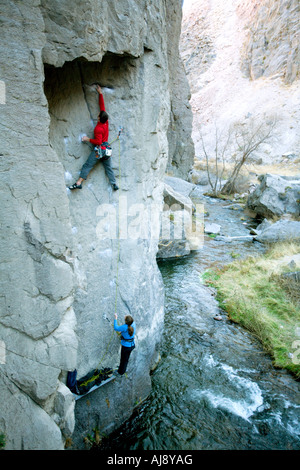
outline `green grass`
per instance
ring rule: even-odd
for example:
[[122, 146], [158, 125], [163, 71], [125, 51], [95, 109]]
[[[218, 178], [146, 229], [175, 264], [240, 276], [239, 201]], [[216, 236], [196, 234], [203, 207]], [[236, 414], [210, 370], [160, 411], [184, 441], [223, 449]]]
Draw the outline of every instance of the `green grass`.
[[266, 255], [258, 257], [250, 257], [245, 260], [237, 260], [227, 266], [215, 276], [206, 275], [205, 281], [217, 288], [217, 296], [221, 306], [228, 314], [231, 320], [242, 325], [254, 334], [261, 342], [266, 351], [273, 357], [274, 366], [287, 369], [299, 378], [300, 374], [300, 301], [299, 284], [293, 286], [291, 282], [283, 280], [281, 275], [285, 272], [294, 270], [287, 267], [288, 262], [281, 263], [282, 256], [293, 255], [300, 253], [300, 245], [290, 244], [284, 245], [280, 244], [273, 247]]

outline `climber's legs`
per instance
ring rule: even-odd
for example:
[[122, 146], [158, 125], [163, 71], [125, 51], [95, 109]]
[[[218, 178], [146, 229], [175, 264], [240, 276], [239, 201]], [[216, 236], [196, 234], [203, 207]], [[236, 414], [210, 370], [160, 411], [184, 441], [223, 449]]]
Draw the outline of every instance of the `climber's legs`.
[[81, 183], [88, 178], [87, 177], [90, 172], [99, 161], [102, 161], [105, 171], [110, 183], [115, 191], [119, 188], [117, 187], [115, 176], [112, 168], [111, 161], [111, 157], [105, 158], [107, 157], [101, 158], [97, 158], [94, 149], [90, 154], [87, 160], [83, 166], [82, 166], [79, 178], [76, 183], [69, 187], [69, 189], [82, 189]]
[[86, 180], [89, 173], [93, 168], [99, 161], [99, 158], [96, 157], [96, 154], [94, 150], [90, 153], [90, 154], [87, 160], [83, 166], [82, 166], [80, 174], [80, 178], [81, 182], [84, 180]]
[[121, 355], [120, 364], [118, 369], [118, 373], [121, 375], [123, 375], [126, 371], [130, 355], [135, 346], [130, 347], [126, 347], [122, 345], [121, 351]]
[[104, 166], [105, 170], [105, 172], [108, 178], [110, 183], [114, 189], [118, 189], [116, 182], [115, 176], [112, 168], [111, 161], [111, 157], [107, 158], [105, 157], [101, 160]]
[[72, 190], [77, 189], [81, 189], [82, 187], [82, 183], [87, 177], [89, 173], [99, 160], [100, 159], [96, 158], [96, 154], [94, 150], [90, 153], [90, 154], [84, 165], [82, 166], [79, 178], [76, 183], [75, 183], [68, 188]]

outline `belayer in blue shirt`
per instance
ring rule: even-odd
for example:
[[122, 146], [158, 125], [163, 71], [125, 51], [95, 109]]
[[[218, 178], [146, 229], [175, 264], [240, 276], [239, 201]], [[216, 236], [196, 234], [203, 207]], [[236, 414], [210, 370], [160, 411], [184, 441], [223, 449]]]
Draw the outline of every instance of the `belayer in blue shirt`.
[[115, 314], [114, 326], [114, 330], [121, 333], [121, 346], [122, 344], [121, 353], [120, 364], [116, 375], [123, 375], [126, 371], [130, 355], [132, 351], [135, 347], [134, 336], [135, 338], [135, 331], [136, 327], [133, 318], [129, 315], [125, 316], [125, 324], [118, 326], [117, 319], [117, 314]]

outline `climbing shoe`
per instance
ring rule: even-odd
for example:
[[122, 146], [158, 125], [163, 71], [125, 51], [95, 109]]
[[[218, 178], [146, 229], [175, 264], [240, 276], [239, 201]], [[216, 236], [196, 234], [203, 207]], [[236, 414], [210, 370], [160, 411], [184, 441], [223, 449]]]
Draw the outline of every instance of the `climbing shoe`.
[[115, 184], [112, 185], [113, 190], [115, 190], [115, 191], [119, 189], [119, 187]]
[[79, 189], [83, 188], [82, 187], [81, 183], [79, 186], [77, 183], [74, 183], [73, 185], [69, 187], [70, 190]]

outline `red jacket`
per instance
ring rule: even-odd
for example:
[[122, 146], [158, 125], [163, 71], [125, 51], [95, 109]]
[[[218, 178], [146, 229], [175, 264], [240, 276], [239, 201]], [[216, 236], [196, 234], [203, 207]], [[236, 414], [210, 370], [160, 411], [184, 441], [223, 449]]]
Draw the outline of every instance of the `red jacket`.
[[[104, 142], [108, 141], [109, 131], [109, 125], [107, 120], [106, 123], [104, 123], [98, 122], [94, 130], [94, 139], [90, 139], [90, 143], [94, 145], [100, 145]], [[99, 103], [100, 111], [105, 111], [104, 99], [102, 94], [99, 94]]]

